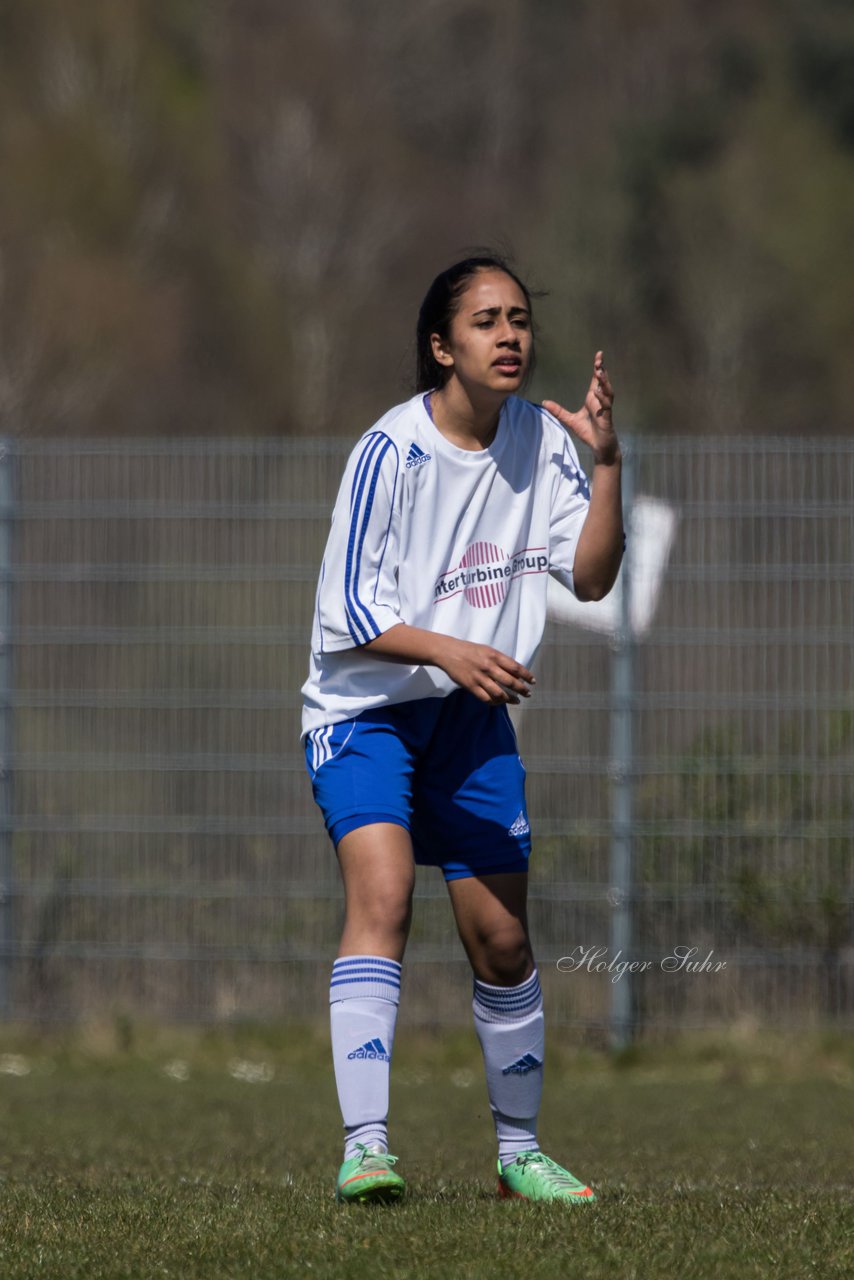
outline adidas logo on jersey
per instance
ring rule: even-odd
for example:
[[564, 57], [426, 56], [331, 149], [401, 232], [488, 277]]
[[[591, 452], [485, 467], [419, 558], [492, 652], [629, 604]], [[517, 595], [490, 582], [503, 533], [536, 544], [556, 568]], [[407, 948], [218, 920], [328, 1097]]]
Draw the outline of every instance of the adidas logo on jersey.
[[430, 461], [432, 456], [422, 450], [412, 441], [408, 452], [405, 465], [407, 469], [419, 466]]
[[535, 1057], [532, 1053], [527, 1053], [512, 1064], [502, 1069], [502, 1075], [515, 1074], [524, 1075], [533, 1070], [542, 1067], [542, 1062]]
[[508, 830], [508, 835], [516, 837], [530, 834], [530, 827], [524, 811], [520, 811], [516, 819]]
[[379, 1038], [375, 1038], [370, 1041], [366, 1042], [348, 1054], [348, 1059], [374, 1060], [390, 1062], [390, 1056], [387, 1052], [382, 1042]]

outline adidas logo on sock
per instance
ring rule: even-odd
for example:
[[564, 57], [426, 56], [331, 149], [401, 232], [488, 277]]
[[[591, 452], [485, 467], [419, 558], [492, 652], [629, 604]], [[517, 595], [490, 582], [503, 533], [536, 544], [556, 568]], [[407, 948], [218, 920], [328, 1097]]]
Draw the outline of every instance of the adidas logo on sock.
[[508, 831], [509, 836], [521, 836], [530, 834], [530, 827], [524, 811], [520, 812]]
[[509, 1066], [502, 1069], [502, 1075], [515, 1074], [524, 1075], [533, 1070], [542, 1067], [542, 1062], [535, 1057], [532, 1053], [526, 1053], [514, 1063]]
[[405, 465], [407, 470], [408, 469], [424, 464], [430, 461], [432, 456], [422, 450], [412, 441], [409, 449]]
[[381, 1061], [390, 1062], [390, 1056], [387, 1052], [382, 1042], [379, 1038], [373, 1038], [348, 1054], [348, 1059], [376, 1060]]

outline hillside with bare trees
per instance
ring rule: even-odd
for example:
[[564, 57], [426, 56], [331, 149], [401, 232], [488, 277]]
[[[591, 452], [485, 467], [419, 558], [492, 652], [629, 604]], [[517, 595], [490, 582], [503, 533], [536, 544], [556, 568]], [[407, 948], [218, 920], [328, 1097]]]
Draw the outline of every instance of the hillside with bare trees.
[[854, 213], [854, 9], [838, 0], [723, 0], [719, 3], [523, 0], [322, 0], [315, 6], [268, 0], [94, 0], [82, 7], [59, 0], [5, 0], [0, 15], [0, 431], [14, 435], [353, 435], [408, 391], [415, 312], [431, 276], [472, 245], [508, 248], [542, 297], [540, 362], [533, 394], [576, 397], [595, 347], [605, 347], [619, 387], [621, 422], [646, 432], [850, 434], [854, 388], [851, 230]]

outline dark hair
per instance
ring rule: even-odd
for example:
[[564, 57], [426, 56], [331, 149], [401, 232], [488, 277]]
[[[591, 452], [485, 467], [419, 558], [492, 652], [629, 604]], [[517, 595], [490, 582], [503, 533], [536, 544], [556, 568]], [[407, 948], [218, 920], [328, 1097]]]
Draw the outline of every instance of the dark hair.
[[[521, 289], [531, 310], [531, 292], [510, 266], [507, 259], [497, 253], [467, 258], [451, 266], [434, 279], [420, 307], [416, 332], [416, 393], [425, 392], [444, 385], [450, 376], [450, 370], [438, 363], [432, 353], [431, 335], [435, 333], [446, 339], [461, 296], [473, 276], [483, 270], [498, 270], [509, 276]], [[533, 371], [533, 351], [529, 372]]]

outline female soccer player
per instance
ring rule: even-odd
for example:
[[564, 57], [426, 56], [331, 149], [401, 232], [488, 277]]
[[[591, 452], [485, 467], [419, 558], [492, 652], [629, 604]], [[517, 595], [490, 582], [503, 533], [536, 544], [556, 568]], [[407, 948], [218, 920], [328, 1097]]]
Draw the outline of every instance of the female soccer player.
[[[332, 1055], [347, 1141], [336, 1190], [339, 1201], [393, 1200], [406, 1186], [387, 1147], [389, 1072], [416, 863], [442, 867], [461, 940], [474, 972], [473, 1008], [498, 1140], [498, 1176], [501, 1195], [582, 1204], [595, 1200], [590, 1188], [540, 1151], [536, 1133], [544, 1056], [543, 1003], [526, 920], [527, 865], [531, 844], [522, 765], [506, 705], [532, 695], [532, 667], [546, 621], [547, 574], [551, 573], [583, 600], [601, 599], [614, 584], [623, 550], [619, 446], [612, 422], [612, 389], [599, 351], [583, 407], [573, 414], [551, 400], [539, 407], [517, 396], [532, 367], [534, 347], [530, 293], [503, 259], [479, 256], [458, 263], [437, 277], [424, 299], [417, 324], [417, 395], [391, 410], [360, 439], [348, 461], [335, 508], [317, 590], [309, 677], [304, 687], [303, 733], [310, 779], [339, 860], [346, 896], [345, 925], [330, 987]], [[596, 466], [589, 487], [566, 428], [592, 448]]]

